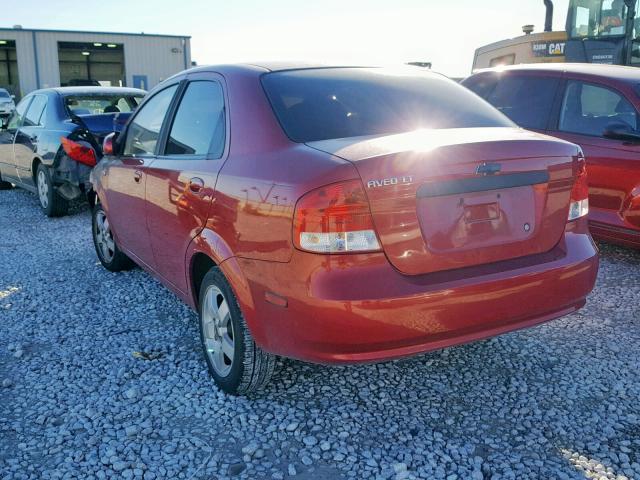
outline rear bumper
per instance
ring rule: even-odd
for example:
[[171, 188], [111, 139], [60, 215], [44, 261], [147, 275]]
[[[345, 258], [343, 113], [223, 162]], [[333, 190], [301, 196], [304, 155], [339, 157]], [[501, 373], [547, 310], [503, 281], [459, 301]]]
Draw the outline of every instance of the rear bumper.
[[563, 239], [554, 250], [546, 254], [471, 268], [420, 276], [402, 275], [390, 265], [383, 254], [344, 256], [324, 256], [295, 252], [290, 263], [283, 264], [240, 259], [240, 266], [250, 288], [253, 305], [243, 310], [255, 339], [264, 349], [273, 353], [316, 363], [352, 363], [388, 360], [464, 343], [535, 325], [568, 314], [582, 307], [595, 282], [598, 268], [597, 250], [589, 234], [570, 231], [570, 226]]
[[54, 174], [54, 184], [56, 184], [58, 192], [67, 200], [75, 200], [88, 191], [90, 187], [89, 177], [93, 168], [75, 161], [64, 155], [60, 155], [53, 168]]

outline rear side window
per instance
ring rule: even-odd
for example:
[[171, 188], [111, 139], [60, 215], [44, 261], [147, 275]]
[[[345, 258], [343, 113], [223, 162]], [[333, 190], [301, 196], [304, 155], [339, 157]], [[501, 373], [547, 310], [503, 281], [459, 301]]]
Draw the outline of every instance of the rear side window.
[[36, 95], [29, 108], [25, 116], [24, 126], [43, 126], [44, 124], [46, 107], [47, 105], [47, 97], [43, 95]]
[[608, 88], [578, 81], [571, 81], [567, 85], [560, 115], [559, 130], [567, 132], [595, 136], [602, 136], [606, 128], [613, 123], [625, 123], [634, 130], [638, 131], [638, 118], [637, 113], [633, 105], [617, 92]]
[[123, 153], [125, 155], [154, 155], [156, 147], [164, 120], [178, 85], [173, 85], [158, 93], [146, 103], [141, 108], [138, 113], [133, 119], [127, 131]]
[[293, 141], [300, 142], [371, 135], [400, 133], [425, 128], [512, 127], [512, 123], [489, 105], [455, 82], [436, 74], [406, 69], [400, 71], [381, 69], [355, 68], [329, 68], [286, 71], [265, 74], [262, 79], [263, 85], [277, 117], [286, 133]]
[[549, 122], [555, 96], [559, 83], [559, 79], [533, 76], [507, 75], [500, 78], [493, 90], [484, 96], [489, 102], [521, 127], [542, 130], [546, 129]]
[[165, 151], [166, 155], [209, 155], [214, 158], [220, 158], [224, 150], [225, 140], [225, 123], [223, 90], [219, 83], [211, 81], [194, 81], [189, 84], [178, 107], [168, 139]]

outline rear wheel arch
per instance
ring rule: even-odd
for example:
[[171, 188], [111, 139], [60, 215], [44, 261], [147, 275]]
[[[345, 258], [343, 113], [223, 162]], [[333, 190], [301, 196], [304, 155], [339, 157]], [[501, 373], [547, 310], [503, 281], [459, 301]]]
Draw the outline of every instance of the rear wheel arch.
[[37, 185], [37, 174], [38, 168], [41, 163], [43, 163], [41, 159], [39, 157], [35, 157], [32, 161], [31, 170], [31, 174], [34, 185]]
[[195, 306], [199, 304], [199, 296], [202, 283], [206, 275], [212, 267], [219, 266], [216, 262], [206, 254], [202, 252], [198, 252], [191, 258], [190, 277], [190, 284]]

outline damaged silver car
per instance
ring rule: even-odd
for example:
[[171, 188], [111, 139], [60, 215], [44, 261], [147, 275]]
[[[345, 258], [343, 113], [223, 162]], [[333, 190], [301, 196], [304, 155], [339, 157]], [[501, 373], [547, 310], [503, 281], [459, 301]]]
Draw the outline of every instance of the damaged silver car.
[[69, 203], [86, 195], [90, 188], [89, 176], [92, 169], [102, 156], [102, 143], [105, 136], [112, 132], [121, 130], [146, 93], [138, 89], [115, 87], [63, 87], [34, 91], [19, 103], [6, 124], [0, 129], [0, 189], [9, 189], [14, 185], [36, 193], [46, 215], [52, 217], [66, 214]]

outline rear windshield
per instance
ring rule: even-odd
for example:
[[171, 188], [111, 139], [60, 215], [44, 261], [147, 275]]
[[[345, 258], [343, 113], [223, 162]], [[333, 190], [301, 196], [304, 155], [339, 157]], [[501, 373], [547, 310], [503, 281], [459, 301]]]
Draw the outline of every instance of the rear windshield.
[[65, 97], [65, 105], [70, 112], [77, 116], [114, 113], [128, 113], [133, 111], [139, 104], [142, 100], [144, 96], [128, 95], [75, 95]]
[[400, 72], [383, 69], [345, 68], [329, 68], [275, 72], [264, 75], [262, 80], [266, 93], [285, 132], [293, 141], [301, 142], [361, 136], [400, 133], [426, 128], [514, 127], [513, 123], [487, 103], [460, 85], [440, 75], [412, 69]]

